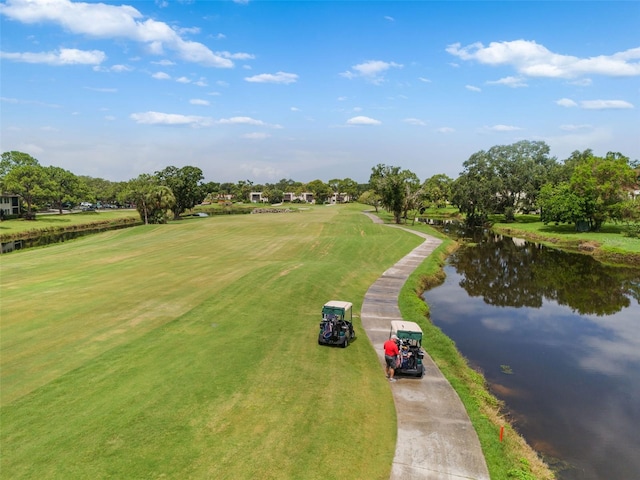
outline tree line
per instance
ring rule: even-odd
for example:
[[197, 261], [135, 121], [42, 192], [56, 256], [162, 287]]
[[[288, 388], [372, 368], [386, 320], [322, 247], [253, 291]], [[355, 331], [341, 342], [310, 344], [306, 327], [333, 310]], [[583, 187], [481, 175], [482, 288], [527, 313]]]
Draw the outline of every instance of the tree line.
[[414, 173], [396, 166], [380, 164], [373, 168], [370, 179], [371, 190], [361, 196], [359, 201], [375, 206], [380, 205], [393, 213], [396, 224], [407, 218], [410, 212], [419, 211], [427, 206], [439, 206], [452, 205], [458, 208], [469, 226], [485, 225], [493, 214], [503, 215], [506, 222], [513, 221], [517, 213], [537, 213], [543, 223], [574, 223], [579, 230], [598, 231], [605, 222], [624, 222], [637, 232], [640, 221], [640, 163], [616, 152], [609, 152], [603, 157], [595, 156], [591, 150], [575, 151], [562, 162], [551, 156], [549, 147], [542, 141], [521, 141], [510, 145], [501, 145], [474, 153], [463, 165], [464, 169], [456, 180], [441, 174], [430, 177], [422, 184]]
[[19, 195], [24, 206], [23, 218], [34, 219], [37, 211], [45, 207], [56, 209], [62, 214], [63, 210], [73, 208], [85, 201], [101, 206], [136, 206], [144, 223], [164, 223], [172, 216], [176, 218], [205, 201], [213, 203], [223, 200], [231, 199], [236, 202], [250, 202], [250, 192], [259, 191], [272, 203], [283, 202], [285, 193], [293, 193], [298, 196], [304, 192], [312, 193], [317, 202], [323, 203], [335, 194], [346, 194], [351, 198], [357, 198], [369, 185], [360, 185], [350, 178], [332, 179], [327, 182], [318, 179], [305, 183], [284, 179], [272, 184], [255, 184], [249, 180], [241, 180], [236, 183], [205, 182], [202, 170], [194, 166], [175, 167], [169, 166], [152, 174], [142, 174], [132, 180], [117, 182], [86, 176], [80, 176], [56, 166], [42, 166], [37, 159], [26, 153], [17, 151], [2, 152], [0, 163], [0, 189], [3, 193]]
[[135, 204], [144, 223], [165, 223], [170, 212], [175, 219], [203, 201], [216, 202], [220, 199], [248, 202], [252, 191], [259, 191], [273, 203], [283, 202], [285, 193], [311, 192], [316, 202], [323, 203], [333, 195], [346, 193], [351, 199], [391, 212], [397, 224], [429, 207], [456, 206], [470, 226], [485, 224], [491, 215], [504, 215], [505, 221], [513, 221], [517, 213], [537, 213], [544, 223], [574, 223], [578, 229], [598, 231], [605, 222], [624, 222], [637, 227], [640, 222], [640, 163], [616, 152], [609, 152], [603, 157], [595, 156], [591, 150], [576, 151], [563, 161], [551, 156], [549, 146], [543, 141], [521, 141], [510, 145], [500, 145], [474, 153], [463, 164], [463, 170], [455, 180], [443, 174], [437, 174], [421, 182], [416, 174], [400, 167], [382, 164], [373, 167], [367, 184], [359, 184], [350, 178], [312, 181], [304, 183], [285, 178], [273, 184], [255, 184], [248, 179], [232, 183], [205, 182], [201, 169], [193, 166], [178, 167], [170, 166], [153, 174], [144, 174], [126, 182], [113, 182], [99, 178], [76, 175], [59, 167], [42, 167], [36, 159], [25, 153], [14, 151], [2, 153], [0, 164], [0, 185], [2, 191], [19, 195], [26, 206], [25, 218], [33, 218], [35, 210], [47, 204], [59, 210], [87, 199], [105, 204]]

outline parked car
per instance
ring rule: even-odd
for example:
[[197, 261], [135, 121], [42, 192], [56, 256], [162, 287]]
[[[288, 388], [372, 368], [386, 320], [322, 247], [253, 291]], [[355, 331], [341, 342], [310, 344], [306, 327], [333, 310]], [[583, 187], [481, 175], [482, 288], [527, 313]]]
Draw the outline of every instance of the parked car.
[[400, 353], [400, 364], [395, 370], [395, 374], [422, 377], [424, 374], [424, 364], [423, 366], [424, 351], [421, 345], [423, 334], [421, 327], [416, 322], [403, 321], [392, 321], [389, 336], [390, 339], [394, 334], [398, 339], [397, 341]]
[[337, 345], [346, 348], [350, 342], [355, 338], [352, 316], [352, 302], [332, 300], [324, 304], [322, 308], [322, 320], [320, 323], [320, 330], [318, 336], [318, 344], [323, 345]]

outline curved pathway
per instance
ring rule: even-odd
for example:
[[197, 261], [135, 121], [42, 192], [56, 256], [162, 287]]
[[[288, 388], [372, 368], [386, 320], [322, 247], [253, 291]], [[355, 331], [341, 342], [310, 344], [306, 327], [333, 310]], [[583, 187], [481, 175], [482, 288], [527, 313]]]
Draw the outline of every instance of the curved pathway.
[[[465, 479], [486, 480], [490, 478], [478, 438], [465, 409], [457, 394], [426, 351], [424, 360], [425, 374], [422, 379], [399, 377], [397, 382], [390, 384], [395, 403], [398, 429], [396, 449], [391, 472], [390, 480], [450, 480]], [[422, 237], [426, 240], [384, 273], [368, 290], [363, 301], [361, 313], [362, 325], [378, 355], [381, 366], [385, 365], [382, 345], [389, 337], [391, 320], [402, 320], [398, 305], [399, 292], [409, 276], [442, 241], [431, 236], [408, 229], [404, 230]], [[375, 223], [384, 223], [376, 216], [365, 212]]]

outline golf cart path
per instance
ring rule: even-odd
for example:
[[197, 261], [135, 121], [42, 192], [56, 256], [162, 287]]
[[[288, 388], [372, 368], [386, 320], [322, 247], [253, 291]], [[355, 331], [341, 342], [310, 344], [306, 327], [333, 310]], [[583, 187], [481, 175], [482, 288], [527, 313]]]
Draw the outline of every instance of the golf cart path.
[[[489, 474], [478, 438], [460, 398], [426, 352], [423, 362], [426, 371], [423, 378], [398, 377], [398, 381], [390, 384], [396, 409], [397, 421], [397, 442], [390, 480], [455, 480], [462, 479], [489, 480]], [[383, 343], [389, 338], [391, 320], [402, 320], [398, 305], [399, 292], [409, 276], [442, 241], [421, 232], [403, 229], [426, 239], [423, 243], [386, 271], [368, 290], [364, 298], [361, 313], [362, 325], [379, 357], [380, 365], [384, 367]], [[376, 223], [383, 223], [377, 216], [364, 212]]]

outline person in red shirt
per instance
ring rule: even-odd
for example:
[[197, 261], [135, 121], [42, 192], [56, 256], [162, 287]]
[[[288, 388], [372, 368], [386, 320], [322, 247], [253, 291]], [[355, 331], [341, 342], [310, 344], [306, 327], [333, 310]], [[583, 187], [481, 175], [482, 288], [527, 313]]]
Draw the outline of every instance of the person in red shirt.
[[383, 346], [385, 358], [386, 365], [385, 369], [387, 377], [391, 383], [397, 381], [394, 377], [395, 370], [400, 352], [397, 343], [397, 335], [392, 335], [389, 340], [386, 341]]

